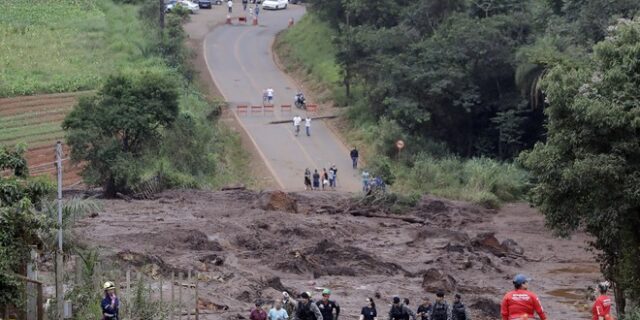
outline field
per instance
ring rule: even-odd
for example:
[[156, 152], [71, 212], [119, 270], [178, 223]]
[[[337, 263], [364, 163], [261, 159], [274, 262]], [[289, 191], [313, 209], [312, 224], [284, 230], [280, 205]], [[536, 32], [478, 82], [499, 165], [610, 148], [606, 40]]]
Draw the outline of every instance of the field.
[[116, 70], [142, 65], [153, 65], [153, 59], [145, 57], [144, 50], [146, 42], [144, 35], [145, 30], [138, 20], [136, 7], [127, 5], [115, 5], [109, 1], [83, 0], [44, 0], [35, 2], [26, 0], [2, 1], [0, 13], [0, 97], [5, 97], [95, 89], [105, 75]]
[[[63, 140], [64, 136], [61, 126], [61, 122], [77, 101], [78, 96], [89, 93], [87, 92], [80, 92], [76, 93], [52, 94], [0, 99], [0, 145], [13, 146], [19, 143], [26, 143], [28, 147], [26, 155], [31, 175], [55, 175], [56, 170], [53, 164], [55, 157], [55, 143], [59, 140]], [[63, 167], [67, 170], [63, 173], [65, 187], [75, 184], [81, 180], [79, 176], [79, 168], [70, 166], [68, 160]], [[67, 148], [63, 147], [64, 153], [68, 154]]]

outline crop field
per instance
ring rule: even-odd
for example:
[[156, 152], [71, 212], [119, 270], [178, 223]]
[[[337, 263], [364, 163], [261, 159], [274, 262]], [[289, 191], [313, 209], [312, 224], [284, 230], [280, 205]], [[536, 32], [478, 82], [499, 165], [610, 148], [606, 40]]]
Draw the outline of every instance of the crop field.
[[[77, 102], [78, 97], [91, 92], [80, 92], [76, 93], [52, 94], [0, 99], [0, 144], [11, 147], [19, 143], [26, 143], [28, 148], [26, 155], [31, 175], [45, 175], [54, 176], [56, 171], [53, 162], [55, 158], [55, 145], [57, 140], [63, 140], [64, 134], [61, 125], [64, 118]], [[80, 182], [79, 168], [71, 165], [68, 160], [64, 162], [63, 185], [70, 186]], [[66, 159], [69, 150], [63, 146]]]
[[151, 63], [144, 53], [145, 42], [144, 31], [137, 16], [137, 7], [129, 5], [115, 5], [110, 1], [86, 0], [13, 0], [0, 2], [0, 97], [5, 97], [95, 89], [106, 75], [117, 70]]

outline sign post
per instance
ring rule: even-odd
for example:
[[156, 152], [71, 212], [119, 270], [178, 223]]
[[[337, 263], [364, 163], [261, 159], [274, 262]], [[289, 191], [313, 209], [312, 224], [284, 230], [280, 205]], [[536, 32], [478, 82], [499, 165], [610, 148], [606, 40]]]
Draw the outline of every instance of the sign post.
[[402, 150], [405, 146], [405, 144], [403, 140], [400, 139], [396, 141], [395, 145], [398, 151], [397, 156], [397, 161], [399, 158], [400, 154]]

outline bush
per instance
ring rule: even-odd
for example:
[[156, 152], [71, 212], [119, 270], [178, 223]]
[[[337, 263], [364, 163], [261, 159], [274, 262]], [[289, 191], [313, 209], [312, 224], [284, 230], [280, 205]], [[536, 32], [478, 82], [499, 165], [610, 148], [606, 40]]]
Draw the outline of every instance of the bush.
[[623, 319], [624, 320], [640, 320], [640, 307], [636, 307], [629, 312], [628, 311]]

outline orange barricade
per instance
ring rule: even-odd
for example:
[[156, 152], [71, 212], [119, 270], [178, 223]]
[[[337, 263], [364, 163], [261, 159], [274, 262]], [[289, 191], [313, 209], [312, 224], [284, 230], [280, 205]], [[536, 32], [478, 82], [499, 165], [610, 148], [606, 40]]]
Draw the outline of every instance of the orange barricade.
[[269, 112], [273, 113], [274, 111], [274, 105], [270, 104], [271, 105], [264, 105], [264, 113]]
[[245, 16], [242, 16], [238, 17], [239, 24], [240, 23], [245, 23], [245, 25], [247, 21], [247, 17]]
[[251, 113], [253, 114], [258, 112], [262, 112], [263, 111], [263, 107], [261, 106], [252, 105], [251, 108]]
[[305, 107], [307, 107], [307, 111], [310, 112], [317, 112], [317, 105], [315, 104], [309, 104]]
[[291, 112], [292, 110], [292, 109], [291, 105], [281, 105], [281, 112]]
[[239, 105], [235, 107], [238, 114], [244, 113], [245, 114], [249, 113], [248, 112], [248, 106], [246, 105]]

